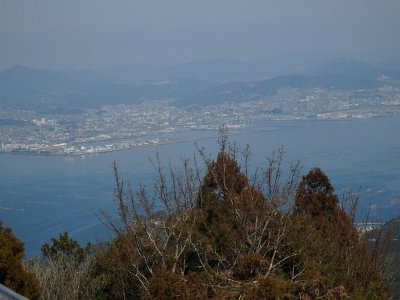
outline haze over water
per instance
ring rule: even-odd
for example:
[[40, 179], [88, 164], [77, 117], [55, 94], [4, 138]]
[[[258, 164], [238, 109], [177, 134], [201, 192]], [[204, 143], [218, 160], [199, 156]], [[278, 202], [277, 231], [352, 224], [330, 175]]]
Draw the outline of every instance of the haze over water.
[[17, 64], [40, 68], [62, 69], [99, 69], [117, 65], [125, 65], [134, 63], [162, 65], [171, 65], [196, 60], [205, 60], [219, 58], [248, 61], [267, 60], [279, 64], [281, 69], [292, 64], [292, 70], [304, 63], [334, 56], [349, 56], [363, 60], [376, 61], [400, 56], [400, 5], [398, 0], [329, 1], [309, 0], [305, 1], [273, 0], [236, 1], [220, 0], [189, 1], [185, 0], [127, 1], [121, 0], [113, 1], [97, 0], [79, 1], [75, 0], [63, 1], [40, 0], [36, 1], [2, 1], [0, 13], [0, 69], [5, 69]]

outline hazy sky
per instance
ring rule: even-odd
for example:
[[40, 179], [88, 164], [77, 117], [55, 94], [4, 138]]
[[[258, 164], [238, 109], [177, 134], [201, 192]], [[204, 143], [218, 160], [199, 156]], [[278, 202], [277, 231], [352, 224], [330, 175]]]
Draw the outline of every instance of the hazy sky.
[[171, 64], [200, 59], [225, 58], [245, 60], [255, 60], [269, 58], [282, 54], [295, 55], [302, 53], [323, 53], [361, 57], [375, 59], [400, 56], [400, 0], [196, 0], [125, 0], [0, 0], [0, 70], [18, 64], [36, 67], [65, 68], [96, 68], [118, 64], [137, 63]]

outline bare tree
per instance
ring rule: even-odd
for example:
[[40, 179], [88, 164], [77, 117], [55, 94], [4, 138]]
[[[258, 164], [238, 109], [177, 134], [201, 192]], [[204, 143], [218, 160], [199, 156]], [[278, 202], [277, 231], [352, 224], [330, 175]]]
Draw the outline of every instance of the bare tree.
[[[115, 199], [118, 210], [118, 220], [104, 214], [106, 222], [115, 231], [116, 237], [107, 248], [105, 252], [116, 274], [119, 297], [125, 299], [136, 293], [152, 298], [161, 292], [190, 296], [192, 291], [197, 295], [221, 298], [251, 296], [264, 297], [266, 289], [277, 297], [295, 293], [302, 299], [313, 297], [346, 297], [352, 294], [367, 295], [374, 282], [378, 281], [380, 262], [378, 258], [379, 247], [370, 255], [365, 243], [353, 226], [357, 197], [349, 197], [348, 215], [340, 206], [327, 177], [318, 170], [304, 177], [300, 185], [300, 162], [292, 164], [285, 168], [283, 161], [284, 149], [280, 148], [269, 156], [265, 168], [251, 168], [251, 152], [248, 146], [242, 149], [227, 138], [225, 129], [221, 129], [219, 140], [220, 148], [215, 160], [198, 146], [198, 156], [182, 159], [179, 169], [171, 164], [163, 165], [158, 155], [150, 162], [157, 174], [150, 187], [140, 184], [134, 189], [130, 183], [119, 176], [117, 165], [113, 165], [116, 188]], [[329, 273], [332, 266], [338, 266], [336, 272], [348, 281], [341, 280]], [[361, 279], [365, 287], [363, 291], [359, 286], [349, 281]], [[317, 219], [309, 213], [315, 210], [322, 210]], [[364, 270], [361, 277], [357, 272], [357, 268]]]

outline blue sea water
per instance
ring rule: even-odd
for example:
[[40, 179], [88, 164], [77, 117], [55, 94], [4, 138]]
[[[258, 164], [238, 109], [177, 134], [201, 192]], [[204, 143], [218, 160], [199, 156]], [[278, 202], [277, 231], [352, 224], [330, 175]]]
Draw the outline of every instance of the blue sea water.
[[[45, 156], [22, 154], [0, 154], [0, 218], [6, 226], [12, 228], [17, 237], [25, 242], [27, 256], [40, 253], [40, 245], [64, 231], [68, 231], [72, 237], [81, 242], [104, 240], [109, 239], [112, 235], [98, 218], [100, 210], [112, 214], [116, 211], [113, 201], [114, 183], [112, 165], [113, 161], [117, 162], [122, 177], [127, 178], [134, 184], [140, 181], [149, 184], [155, 172], [148, 160], [159, 153], [162, 162], [178, 162], [181, 157], [191, 157], [196, 152], [194, 141], [213, 156], [217, 151], [217, 132], [209, 131], [192, 131], [172, 134], [187, 141], [179, 143], [138, 148], [132, 150], [80, 157]], [[252, 128], [244, 131], [231, 131], [231, 139], [244, 147], [248, 143], [251, 147], [253, 168], [266, 165], [266, 156], [281, 146], [285, 148], [285, 162], [301, 161], [303, 174], [316, 165], [324, 170], [338, 193], [346, 187], [360, 193], [360, 216], [370, 210], [371, 217], [377, 217], [384, 220], [400, 214], [400, 116], [390, 117], [351, 121], [269, 121], [252, 124]]]

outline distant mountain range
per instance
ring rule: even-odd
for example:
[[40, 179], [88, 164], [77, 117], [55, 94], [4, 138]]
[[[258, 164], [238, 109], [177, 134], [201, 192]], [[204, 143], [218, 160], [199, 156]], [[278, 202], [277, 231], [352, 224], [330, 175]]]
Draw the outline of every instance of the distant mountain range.
[[400, 70], [400, 59], [392, 59], [383, 61], [373, 65], [364, 63], [356, 60], [347, 58], [327, 59], [317, 56], [313, 59], [299, 56], [301, 57], [280, 57], [275, 59], [247, 62], [224, 59], [203, 60], [193, 61], [171, 66], [158, 68], [150, 65], [142, 64], [127, 65], [105, 69], [101, 71], [115, 81], [120, 82], [138, 82], [163, 80], [170, 78], [191, 78], [204, 81], [219, 83], [224, 83], [232, 81], [258, 81], [272, 78], [279, 75], [300, 74], [309, 76], [313, 75], [347, 73], [352, 73], [375, 70]]
[[[338, 89], [366, 89], [375, 88], [383, 84], [378, 79], [383, 75], [398, 80], [400, 76], [400, 60], [388, 60], [375, 65], [371, 65], [349, 59], [339, 59], [314, 67], [303, 75], [281, 75], [262, 80], [254, 80], [254, 78], [267, 78], [268, 70], [268, 65], [224, 60], [199, 61], [161, 69], [156, 69], [145, 65], [115, 68], [98, 72], [88, 71], [57, 71], [34, 69], [21, 66], [16, 66], [0, 72], [0, 105], [8, 105], [33, 108], [66, 107], [78, 107], [95, 106], [107, 104], [129, 104], [140, 103], [146, 100], [161, 99], [173, 100], [176, 105], [187, 106], [221, 103], [228, 101], [245, 101], [276, 94], [279, 89], [286, 88], [307, 88], [317, 86]], [[140, 74], [144, 75], [140, 81]]]
[[282, 88], [305, 88], [320, 87], [344, 90], [373, 89], [382, 85], [380, 78], [384, 75], [395, 80], [400, 80], [400, 66], [395, 64], [393, 69], [391, 65], [385, 66], [373, 66], [356, 61], [347, 59], [342, 59], [329, 62], [309, 72], [309, 75], [282, 75], [276, 76], [270, 79], [254, 81], [240, 82], [228, 82], [214, 87], [204, 92], [188, 98], [181, 99], [175, 103], [181, 105], [215, 104], [227, 101], [236, 101], [251, 100], [274, 95]]
[[54, 106], [77, 107], [86, 107], [110, 104], [131, 104], [140, 103], [146, 100], [157, 99], [173, 99], [191, 96], [193, 93], [197, 93], [208, 89], [214, 85], [208, 82], [187, 78], [182, 78], [144, 83], [123, 83], [117, 82], [111, 79], [105, 74], [87, 71], [55, 71], [34, 69], [21, 66], [16, 66], [0, 73], [0, 105], [8, 105], [33, 108]]

